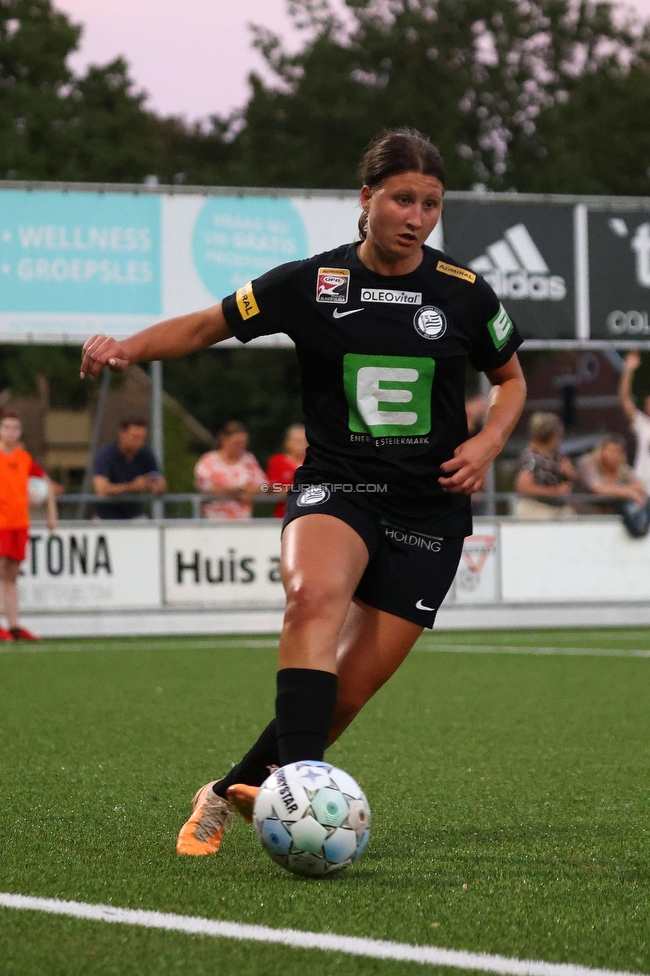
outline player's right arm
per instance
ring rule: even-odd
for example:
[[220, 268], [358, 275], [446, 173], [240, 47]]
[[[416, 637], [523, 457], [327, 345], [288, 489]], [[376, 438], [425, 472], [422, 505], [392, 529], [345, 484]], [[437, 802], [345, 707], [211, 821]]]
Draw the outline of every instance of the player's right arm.
[[221, 302], [210, 308], [164, 321], [141, 331], [126, 339], [121, 341], [102, 335], [93, 335], [83, 346], [80, 376], [97, 378], [105, 366], [114, 372], [122, 372], [131, 364], [179, 357], [210, 346], [233, 335], [222, 311]]
[[623, 410], [628, 420], [632, 423], [637, 412], [637, 408], [632, 396], [632, 384], [634, 373], [639, 366], [641, 361], [639, 353], [635, 350], [631, 350], [628, 354], [625, 359], [618, 390], [619, 399]]

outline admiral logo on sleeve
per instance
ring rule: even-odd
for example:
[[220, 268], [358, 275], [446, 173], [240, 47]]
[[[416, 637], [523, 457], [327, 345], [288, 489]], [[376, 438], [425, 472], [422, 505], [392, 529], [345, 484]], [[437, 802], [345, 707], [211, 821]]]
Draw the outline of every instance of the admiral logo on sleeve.
[[316, 302], [332, 304], [344, 304], [348, 302], [350, 275], [349, 269], [319, 268], [317, 275]]
[[440, 272], [451, 276], [460, 278], [472, 284], [476, 282], [476, 274], [466, 269], [449, 264], [439, 260], [436, 266], [436, 270]]
[[509, 338], [514, 328], [513, 323], [504, 307], [500, 304], [499, 309], [495, 316], [486, 323], [496, 349], [501, 349], [505, 344]]
[[244, 321], [258, 314], [260, 310], [254, 295], [253, 290], [252, 282], [248, 282], [247, 284], [239, 288], [236, 293], [236, 302], [240, 313]]

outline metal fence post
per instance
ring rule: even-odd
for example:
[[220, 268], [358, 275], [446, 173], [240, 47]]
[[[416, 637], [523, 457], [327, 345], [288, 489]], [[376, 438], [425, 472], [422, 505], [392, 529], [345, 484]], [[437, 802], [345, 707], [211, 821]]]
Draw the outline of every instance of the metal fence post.
[[[164, 474], [165, 463], [164, 454], [164, 430], [163, 407], [163, 369], [161, 361], [151, 361], [150, 366], [151, 398], [151, 444], [158, 463], [160, 473]], [[164, 517], [164, 504], [161, 499], [155, 498], [152, 505], [152, 513], [154, 518], [159, 519]]]

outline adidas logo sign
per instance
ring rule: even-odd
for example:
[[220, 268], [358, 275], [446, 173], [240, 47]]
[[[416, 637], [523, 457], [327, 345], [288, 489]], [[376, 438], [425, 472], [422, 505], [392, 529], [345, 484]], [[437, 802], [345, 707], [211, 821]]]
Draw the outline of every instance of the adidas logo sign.
[[504, 231], [504, 238], [487, 247], [485, 254], [469, 262], [469, 267], [484, 276], [499, 298], [543, 300], [563, 300], [566, 296], [566, 282], [560, 275], [550, 275], [550, 270], [527, 229], [522, 222]]

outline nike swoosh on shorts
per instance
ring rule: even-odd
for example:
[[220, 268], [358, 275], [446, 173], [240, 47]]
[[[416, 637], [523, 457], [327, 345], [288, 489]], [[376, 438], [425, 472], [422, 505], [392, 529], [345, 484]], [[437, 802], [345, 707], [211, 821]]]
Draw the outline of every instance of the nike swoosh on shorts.
[[416, 609], [426, 611], [431, 611], [435, 610], [435, 608], [424, 605], [422, 600], [418, 600], [416, 604]]
[[345, 317], [356, 313], [364, 310], [364, 307], [354, 309], [345, 311], [340, 311], [337, 307], [333, 312], [333, 318], [337, 319]]

